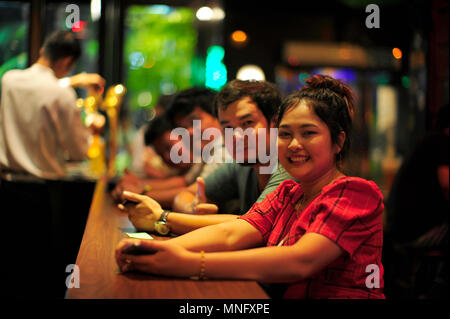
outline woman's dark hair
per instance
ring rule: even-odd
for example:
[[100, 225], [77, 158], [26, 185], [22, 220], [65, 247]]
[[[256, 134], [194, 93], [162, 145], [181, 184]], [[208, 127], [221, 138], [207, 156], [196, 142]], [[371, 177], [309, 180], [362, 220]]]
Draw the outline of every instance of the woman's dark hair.
[[277, 109], [281, 102], [281, 95], [279, 89], [272, 83], [265, 81], [252, 81], [234, 80], [230, 82], [218, 93], [214, 102], [214, 111], [217, 118], [218, 110], [220, 109], [224, 110], [231, 104], [244, 97], [250, 97], [253, 102], [255, 102], [267, 120], [269, 125], [277, 111]]
[[352, 119], [354, 111], [354, 94], [351, 88], [342, 82], [326, 75], [315, 75], [305, 81], [308, 84], [285, 98], [278, 110], [276, 125], [279, 126], [283, 116], [287, 110], [300, 104], [303, 100], [314, 112], [329, 128], [331, 137], [333, 143], [337, 144], [340, 132], [344, 131], [346, 135], [345, 141], [340, 152], [337, 156], [337, 162], [344, 159], [350, 147], [350, 142], [352, 126]]
[[171, 131], [173, 127], [170, 122], [165, 115], [160, 115], [151, 120], [148, 124], [144, 134], [144, 141], [147, 146], [152, 145], [155, 140], [156, 139], [163, 134], [168, 131]]
[[81, 45], [79, 39], [76, 38], [74, 33], [68, 31], [64, 31], [60, 30], [54, 32], [49, 36], [46, 39], [43, 46], [43, 55], [50, 60], [51, 64], [55, 62], [59, 59], [66, 57], [73, 57], [73, 62], [77, 61], [81, 55]]

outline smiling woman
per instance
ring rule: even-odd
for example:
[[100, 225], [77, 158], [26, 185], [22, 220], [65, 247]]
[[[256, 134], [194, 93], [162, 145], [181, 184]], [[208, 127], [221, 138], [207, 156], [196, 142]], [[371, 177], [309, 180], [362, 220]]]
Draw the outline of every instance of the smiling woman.
[[278, 141], [279, 161], [287, 170], [289, 166], [294, 171], [292, 176], [302, 181], [302, 183], [315, 182], [317, 178], [337, 175], [341, 174], [338, 169], [349, 148], [349, 143], [351, 131], [351, 115], [353, 111], [353, 92], [342, 83], [328, 76], [317, 75], [307, 80], [308, 86], [298, 92], [291, 95], [281, 105], [278, 114], [279, 137]]

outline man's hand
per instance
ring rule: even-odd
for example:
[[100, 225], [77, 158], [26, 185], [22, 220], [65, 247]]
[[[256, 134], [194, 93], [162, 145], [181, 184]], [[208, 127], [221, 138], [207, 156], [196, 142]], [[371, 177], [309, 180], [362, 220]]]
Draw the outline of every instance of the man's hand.
[[122, 196], [123, 192], [127, 191], [140, 194], [146, 189], [145, 183], [141, 181], [139, 177], [125, 168], [124, 175], [117, 184], [116, 188], [111, 192], [113, 199], [117, 202], [123, 202], [124, 200]]
[[164, 211], [159, 203], [147, 196], [134, 193], [126, 191], [123, 191], [122, 198], [129, 201], [134, 203], [129, 203], [125, 205], [121, 204], [118, 204], [118, 208], [123, 211], [128, 213], [130, 220], [137, 230], [150, 232], [154, 231], [154, 225]]
[[192, 212], [195, 214], [216, 214], [218, 211], [218, 206], [214, 204], [207, 203], [207, 199], [205, 193], [205, 182], [203, 178], [198, 176], [197, 181], [197, 193], [193, 202], [192, 203]]
[[91, 73], [79, 73], [69, 78], [70, 80], [70, 85], [73, 87], [80, 87], [89, 88], [95, 90], [97, 93], [102, 94], [104, 90], [105, 82], [104, 78], [102, 78], [99, 74]]

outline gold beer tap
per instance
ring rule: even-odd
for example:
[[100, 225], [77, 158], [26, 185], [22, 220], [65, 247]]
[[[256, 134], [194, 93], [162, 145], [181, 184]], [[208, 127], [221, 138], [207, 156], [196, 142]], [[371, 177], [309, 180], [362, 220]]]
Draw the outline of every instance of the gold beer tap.
[[96, 122], [99, 118], [99, 110], [105, 111], [107, 115], [109, 124], [109, 152], [108, 165], [106, 165], [106, 147], [105, 142], [100, 133], [100, 129], [95, 129], [89, 146], [87, 155], [89, 160], [89, 174], [97, 178], [104, 176], [105, 171], [109, 177], [114, 176], [115, 172], [114, 165], [117, 148], [117, 138], [118, 116], [123, 98], [126, 91], [125, 87], [121, 84], [110, 86], [106, 93], [105, 99], [102, 94], [92, 90], [89, 91], [88, 95], [85, 99], [79, 98], [77, 101], [77, 107], [83, 110], [85, 114], [84, 124], [89, 127], [93, 125], [96, 126]]
[[124, 94], [127, 92], [125, 88], [122, 84], [118, 84], [110, 87], [107, 91], [106, 96], [101, 105], [101, 109], [106, 111], [108, 117], [109, 125], [109, 152], [107, 177], [113, 177], [115, 174], [115, 160], [117, 152], [118, 146], [117, 138], [118, 126], [118, 116], [120, 111], [120, 107], [122, 103]]

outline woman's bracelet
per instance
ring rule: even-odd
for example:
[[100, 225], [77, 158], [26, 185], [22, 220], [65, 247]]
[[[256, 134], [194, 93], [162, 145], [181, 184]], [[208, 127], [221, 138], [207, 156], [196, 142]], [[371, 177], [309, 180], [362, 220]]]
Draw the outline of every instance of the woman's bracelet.
[[206, 279], [205, 274], [205, 269], [206, 271], [205, 264], [205, 253], [202, 249], [200, 252], [200, 259], [201, 257], [200, 265], [200, 269], [199, 274], [198, 276], [194, 276], [190, 277], [190, 279], [195, 280], [202, 280]]
[[202, 249], [200, 253], [201, 259], [201, 263], [200, 267], [199, 280], [204, 280], [206, 278], [205, 275], [205, 253]]

